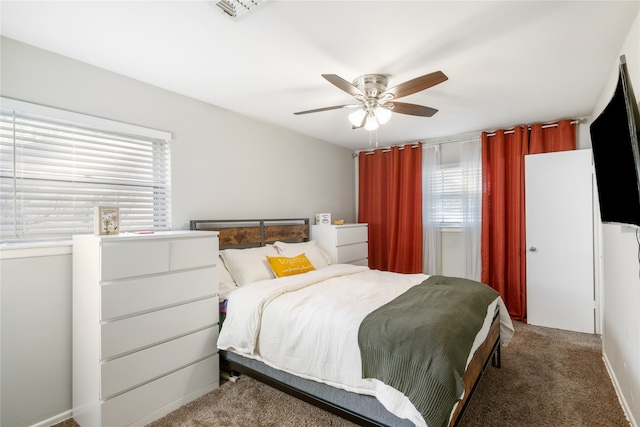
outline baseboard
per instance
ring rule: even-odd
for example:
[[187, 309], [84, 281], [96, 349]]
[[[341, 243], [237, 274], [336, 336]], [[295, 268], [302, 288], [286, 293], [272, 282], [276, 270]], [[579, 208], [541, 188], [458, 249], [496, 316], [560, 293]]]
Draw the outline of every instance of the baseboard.
[[33, 425], [29, 427], [48, 427], [52, 426], [72, 417], [72, 411], [71, 409], [55, 416], [37, 423]]
[[638, 427], [638, 425], [632, 414], [631, 409], [628, 405], [621, 391], [620, 386], [608, 359], [605, 353], [603, 351], [602, 355], [604, 363], [615, 390], [624, 412], [632, 427]]

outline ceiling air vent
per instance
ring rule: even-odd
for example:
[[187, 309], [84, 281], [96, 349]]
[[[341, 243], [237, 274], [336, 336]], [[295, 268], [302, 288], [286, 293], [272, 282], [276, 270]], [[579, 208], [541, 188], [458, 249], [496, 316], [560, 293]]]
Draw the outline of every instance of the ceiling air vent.
[[234, 19], [238, 19], [246, 14], [247, 12], [255, 10], [258, 6], [267, 0], [220, 0], [216, 1], [209, 2], [209, 4], [214, 5], [221, 9], [225, 14]]

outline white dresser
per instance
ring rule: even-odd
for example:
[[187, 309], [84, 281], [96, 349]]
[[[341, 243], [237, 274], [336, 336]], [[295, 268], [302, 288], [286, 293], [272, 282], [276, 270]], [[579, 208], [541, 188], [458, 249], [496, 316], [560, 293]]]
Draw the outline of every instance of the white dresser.
[[329, 225], [311, 225], [311, 239], [316, 241], [325, 251], [331, 255], [332, 263], [346, 263], [358, 265], [368, 266], [368, 225], [359, 223], [357, 224]]
[[218, 277], [216, 267], [218, 256], [218, 232], [194, 231], [175, 231], [150, 234], [128, 234], [108, 236], [80, 235], [73, 237], [73, 418], [83, 427], [144, 426], [219, 386], [219, 362], [216, 344], [218, 333]]

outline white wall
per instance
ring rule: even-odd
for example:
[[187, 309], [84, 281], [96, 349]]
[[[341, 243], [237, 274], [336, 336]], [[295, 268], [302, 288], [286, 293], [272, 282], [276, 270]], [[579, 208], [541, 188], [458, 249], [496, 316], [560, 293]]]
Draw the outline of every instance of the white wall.
[[2, 418], [0, 425], [8, 427], [30, 425], [69, 410], [71, 406], [71, 263], [70, 247], [57, 249], [62, 254], [39, 257], [37, 252], [32, 251], [29, 257], [7, 258], [12, 251], [3, 251], [0, 261], [0, 274], [1, 294], [0, 298], [1, 326], [1, 404]]
[[[244, 116], [6, 38], [0, 38], [0, 96], [172, 132], [172, 224], [174, 229], [187, 229], [189, 219], [207, 219], [313, 217], [316, 212], [330, 212], [333, 217], [355, 222], [355, 167], [350, 150], [250, 119]], [[0, 425], [8, 427], [52, 424], [71, 415], [71, 263], [70, 248], [65, 246], [22, 252], [3, 249], [0, 255]]]
[[[603, 287], [603, 343], [604, 357], [627, 412], [632, 419], [633, 425], [637, 426], [640, 420], [640, 263], [637, 257], [639, 244], [636, 240], [636, 229], [613, 225], [602, 225], [602, 270], [601, 275]], [[640, 100], [640, 12], [620, 53], [626, 56], [627, 66], [637, 100]], [[604, 108], [612, 97], [618, 77], [619, 61], [618, 57], [612, 66], [611, 75], [591, 117], [596, 118]]]

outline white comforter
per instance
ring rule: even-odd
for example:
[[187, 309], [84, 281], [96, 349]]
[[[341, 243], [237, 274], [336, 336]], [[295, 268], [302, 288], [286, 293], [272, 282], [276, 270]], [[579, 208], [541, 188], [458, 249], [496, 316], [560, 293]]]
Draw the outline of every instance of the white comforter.
[[[423, 282], [429, 276], [422, 274], [402, 274], [372, 270], [365, 267], [342, 264], [337, 264], [303, 274], [249, 284], [234, 291], [228, 296], [227, 315], [218, 339], [218, 349], [233, 351], [244, 356], [259, 360], [275, 368], [350, 391], [374, 396], [391, 412], [399, 417], [408, 419], [418, 426], [427, 426], [422, 416], [403, 394], [379, 381], [361, 378], [361, 362], [358, 344], [358, 327], [366, 315], [397, 297], [411, 287]], [[489, 308], [484, 326], [476, 338], [469, 360], [488, 332], [495, 306], [500, 302], [504, 334], [503, 341], [509, 339], [514, 328], [499, 297]]]

